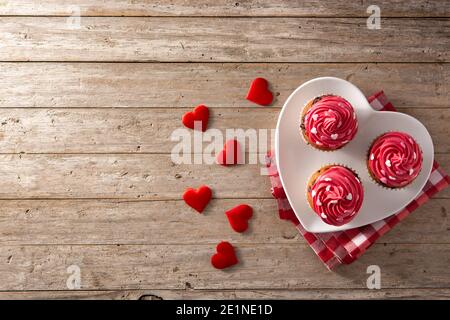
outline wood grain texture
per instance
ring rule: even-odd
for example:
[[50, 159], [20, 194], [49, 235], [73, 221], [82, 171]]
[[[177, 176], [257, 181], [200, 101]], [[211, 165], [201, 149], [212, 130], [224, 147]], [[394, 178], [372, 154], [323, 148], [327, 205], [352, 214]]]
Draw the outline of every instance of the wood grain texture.
[[449, 244], [384, 245], [375, 243], [367, 253], [352, 264], [341, 268], [334, 272], [328, 272], [307, 244], [239, 244], [237, 254], [241, 262], [239, 266], [224, 272], [215, 269], [209, 264], [210, 257], [214, 252], [214, 245], [151, 245], [73, 246], [0, 246], [0, 273], [2, 277], [0, 290], [67, 290], [66, 282], [69, 276], [67, 268], [72, 265], [78, 265], [81, 270], [81, 290], [98, 290], [155, 289], [264, 289], [269, 288], [273, 289], [366, 288], [367, 266], [375, 264], [380, 266], [382, 274], [382, 287], [386, 289], [393, 288], [449, 288], [450, 280], [448, 266], [450, 262]]
[[141, 64], [123, 63], [0, 63], [0, 108], [119, 108], [123, 107], [144, 108], [190, 108], [202, 102], [212, 108], [261, 108], [245, 99], [251, 81], [256, 77], [264, 77], [269, 80], [272, 90], [276, 95], [273, 107], [281, 107], [290, 94], [301, 84], [313, 78], [323, 76], [334, 76], [349, 80], [356, 85], [368, 96], [382, 89], [396, 107], [421, 108], [447, 108], [450, 97], [450, 64], [377, 64], [371, 63], [329, 64], [251, 63], [247, 64], [233, 63], [224, 64], [220, 63], [145, 63]]
[[[21, 0], [21, 2], [0, 0], [0, 15], [73, 15], [78, 6], [82, 15], [99, 16], [284, 16], [329, 17], [338, 16], [353, 17], [367, 16], [367, 7], [374, 3], [370, 1], [348, 1], [330, 0], [326, 1], [314, 0], [304, 1], [244, 0], [240, 1], [220, 0], [213, 1], [201, 0], [188, 1], [180, 0], [160, 0], [156, 1], [148, 0], [117, 0], [110, 2], [86, 0], [52, 0], [43, 2], [36, 0]], [[403, 17], [444, 16], [450, 16], [450, 6], [447, 1], [433, 0], [404, 1], [396, 0], [379, 0], [375, 3], [381, 8], [382, 17], [399, 16]]]
[[[6, 155], [0, 156], [0, 171], [2, 175], [4, 184], [8, 188], [2, 188], [0, 192], [0, 198], [106, 198], [129, 199], [179, 199], [186, 188], [206, 183], [215, 191], [215, 196], [219, 198], [229, 197], [248, 198], [265, 196], [270, 198], [270, 186], [267, 176], [260, 176], [260, 166], [254, 165], [239, 165], [234, 168], [224, 167], [216, 164], [210, 165], [175, 165], [171, 160], [170, 155], [150, 155], [146, 154], [132, 155], [24, 155]], [[229, 183], [224, 183], [225, 179], [229, 179]]]
[[[35, 245], [46, 244], [51, 245], [66, 244], [88, 245], [99, 244], [157, 245], [164, 244], [214, 244], [220, 239], [227, 239], [236, 244], [256, 244], [281, 243], [301, 244], [305, 241], [291, 223], [279, 219], [275, 199], [214, 199], [202, 215], [198, 215], [181, 200], [171, 201], [131, 201], [107, 200], [0, 200], [0, 235], [2, 239], [2, 245]], [[450, 243], [449, 235], [450, 223], [448, 216], [450, 208], [450, 199], [434, 199], [418, 209], [399, 226], [383, 237], [379, 242], [393, 244]], [[241, 203], [252, 205], [254, 212], [254, 216], [251, 221], [249, 230], [242, 235], [232, 231], [224, 212]]]
[[[239, 165], [232, 167], [225, 167], [215, 164], [210, 165], [200, 164], [176, 165], [171, 160], [170, 155], [164, 154], [134, 154], [58, 155], [34, 155], [21, 154], [17, 155], [0, 155], [0, 170], [3, 186], [8, 186], [0, 189], [0, 199], [53, 198], [101, 198], [153, 200], [174, 199], [179, 199], [186, 188], [198, 186], [206, 183], [214, 190], [215, 198], [272, 198], [270, 191], [270, 185], [268, 177], [261, 174], [261, 165]], [[450, 165], [450, 154], [437, 154], [436, 159], [445, 170], [449, 171]], [[438, 194], [442, 198], [449, 198], [449, 189]]]
[[[153, 108], [149, 109], [66, 109], [62, 110], [48, 109], [0, 109], [0, 153], [170, 153], [177, 143], [174, 139], [179, 136], [174, 130], [184, 128], [181, 122], [182, 115], [192, 109], [178, 109], [168, 112], [167, 109]], [[279, 109], [271, 108], [213, 108], [211, 112], [209, 128], [220, 131], [221, 135], [225, 137], [228, 129], [243, 129], [249, 137], [253, 133], [257, 139], [259, 147], [254, 145], [250, 146], [249, 141], [241, 144], [247, 151], [251, 148], [260, 148], [252, 150], [263, 153], [274, 145], [276, 123], [279, 115]], [[439, 153], [450, 153], [450, 142], [448, 138], [450, 134], [450, 109], [440, 109], [431, 111], [427, 108], [399, 108], [399, 111], [412, 115], [424, 124], [428, 129], [433, 139], [435, 146], [435, 151]], [[225, 138], [220, 137], [218, 144], [218, 149], [222, 147]], [[189, 129], [190, 139], [186, 138], [194, 145], [194, 136]], [[204, 141], [204, 148], [212, 142]], [[192, 150], [192, 152], [200, 152], [203, 150]]]
[[35, 299], [66, 300], [70, 299], [91, 300], [95, 299], [110, 300], [169, 300], [182, 299], [186, 300], [209, 299], [244, 299], [248, 300], [259, 299], [263, 300], [272, 299], [286, 299], [290, 300], [297, 299], [317, 300], [326, 299], [403, 299], [449, 300], [450, 296], [450, 289], [442, 288], [414, 288], [412, 289], [383, 289], [377, 290], [357, 289], [283, 289], [225, 290], [200, 290], [196, 289], [176, 290], [115, 290], [107, 291], [95, 290], [91, 291], [79, 290], [55, 291], [6, 291], [0, 292], [0, 299], [5, 300], [26, 300]]
[[[415, 288], [413, 289], [382, 289], [378, 290], [356, 289], [349, 289], [345, 290], [337, 289], [286, 290], [173, 290], [169, 291], [155, 290], [143, 291], [139, 299], [143, 300], [174, 299], [256, 299], [264, 300], [271, 299], [304, 299], [308, 300], [313, 299], [315, 300], [328, 299], [406, 299], [447, 300], [450, 295], [450, 289], [433, 289]], [[129, 292], [129, 298], [133, 297], [133, 293]], [[117, 291], [116, 296], [120, 296]]]
[[[261, 165], [244, 165], [229, 169], [216, 165], [177, 165], [170, 160], [170, 134], [180, 126], [180, 115], [200, 103], [211, 107], [211, 128], [273, 129], [280, 109], [289, 94], [304, 81], [320, 76], [336, 76], [354, 82], [367, 96], [382, 88], [397, 108], [421, 120], [433, 134], [437, 161], [450, 173], [449, 114], [450, 86], [450, 2], [437, 0], [401, 1], [377, 0], [381, 10], [381, 30], [366, 29], [368, 1], [277, 1], [134, 0], [98, 1], [80, 0], [18, 1], [0, 0], [0, 172], [2, 179], [0, 199], [0, 299], [34, 298], [69, 299], [254, 299], [425, 298], [450, 299], [450, 242], [449, 231], [450, 189], [440, 193], [385, 236], [353, 264], [329, 273], [291, 224], [278, 219], [267, 176], [261, 176]], [[214, 191], [214, 198], [203, 216], [195, 213], [180, 199], [185, 188], [207, 183]], [[209, 261], [217, 241], [230, 240], [236, 247], [241, 264], [224, 272], [211, 268]], [[241, 202], [252, 205], [255, 215], [248, 233], [240, 235], [231, 231], [223, 211]], [[250, 81], [261, 75], [269, 80], [276, 97], [273, 107], [261, 108], [245, 100]], [[380, 265], [382, 290], [366, 290], [367, 265]], [[68, 266], [81, 267], [81, 291], [68, 291]], [[79, 12], [82, 16], [79, 28], [71, 16]]]
[[150, 61], [175, 62], [179, 61], [192, 62], [404, 62], [406, 56], [408, 62], [444, 62], [450, 60], [450, 21], [446, 19], [434, 19], [432, 24], [428, 19], [402, 19], [388, 18], [384, 19], [382, 28], [378, 30], [368, 30], [365, 19], [332, 18], [328, 19], [306, 18], [134, 18], [88, 17], [82, 18], [80, 28], [75, 28], [67, 22], [67, 18], [57, 17], [1, 17], [0, 22], [0, 61]]

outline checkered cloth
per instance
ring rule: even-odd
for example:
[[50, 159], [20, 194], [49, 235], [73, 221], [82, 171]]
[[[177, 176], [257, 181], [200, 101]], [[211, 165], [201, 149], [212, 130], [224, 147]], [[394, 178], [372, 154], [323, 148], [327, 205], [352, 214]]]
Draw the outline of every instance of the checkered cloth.
[[[401, 211], [387, 218], [368, 225], [348, 230], [328, 233], [311, 233], [305, 230], [296, 217], [287, 199], [279, 177], [275, 160], [274, 154], [269, 152], [267, 159], [267, 164], [268, 172], [272, 186], [272, 194], [277, 199], [280, 219], [291, 220], [320, 259], [330, 270], [339, 265], [344, 264], [348, 264], [354, 261], [360, 256], [379, 238], [390, 230], [401, 221], [407, 217], [410, 213], [425, 203], [435, 194], [449, 186], [450, 179], [435, 161], [432, 171], [426, 184], [419, 195]], [[382, 91], [368, 98], [369, 103], [375, 110], [384, 111], [396, 111]]]

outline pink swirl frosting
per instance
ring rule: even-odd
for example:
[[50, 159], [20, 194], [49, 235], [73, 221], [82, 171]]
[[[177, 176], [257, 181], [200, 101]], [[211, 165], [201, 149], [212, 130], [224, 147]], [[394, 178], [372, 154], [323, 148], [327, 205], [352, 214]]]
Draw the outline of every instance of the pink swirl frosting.
[[387, 187], [396, 188], [405, 186], [412, 182], [418, 175], [421, 169], [423, 160], [422, 153], [419, 146], [410, 135], [400, 132], [390, 132], [384, 134], [376, 139], [371, 148], [369, 154], [368, 166], [370, 171], [375, 178]]
[[362, 205], [364, 194], [362, 184], [355, 174], [350, 170], [341, 166], [332, 166], [319, 176], [309, 191], [312, 201], [313, 209], [321, 218], [326, 223], [331, 225], [338, 226], [345, 224], [352, 220], [360, 209]]
[[352, 106], [348, 101], [341, 97], [332, 95], [327, 95], [319, 98], [306, 113], [303, 124], [305, 134], [310, 142], [321, 148], [332, 149], [338, 149], [350, 141], [355, 135], [357, 131], [358, 125], [355, 113]]

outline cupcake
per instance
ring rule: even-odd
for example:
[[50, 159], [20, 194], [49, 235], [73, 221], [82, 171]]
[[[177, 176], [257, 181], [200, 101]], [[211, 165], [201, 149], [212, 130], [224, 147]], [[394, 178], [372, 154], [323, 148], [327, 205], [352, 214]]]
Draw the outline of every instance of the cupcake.
[[307, 195], [308, 201], [311, 207], [315, 212], [325, 223], [336, 226], [340, 226], [349, 222], [356, 216], [362, 205], [364, 195], [362, 183], [354, 172], [342, 166], [336, 165], [331, 165], [322, 168], [313, 174], [308, 183]]
[[357, 131], [358, 125], [355, 111], [350, 103], [342, 97], [334, 95], [324, 95], [311, 100], [307, 103], [303, 110], [301, 118], [301, 129], [303, 136], [307, 143], [318, 149], [327, 151], [339, 149], [353, 139]]
[[419, 175], [422, 165], [423, 159], [421, 149], [415, 140], [408, 134], [401, 132], [388, 132], [378, 137], [372, 144], [369, 151], [367, 165], [370, 174], [375, 181], [383, 186], [390, 188], [401, 188], [410, 184]]

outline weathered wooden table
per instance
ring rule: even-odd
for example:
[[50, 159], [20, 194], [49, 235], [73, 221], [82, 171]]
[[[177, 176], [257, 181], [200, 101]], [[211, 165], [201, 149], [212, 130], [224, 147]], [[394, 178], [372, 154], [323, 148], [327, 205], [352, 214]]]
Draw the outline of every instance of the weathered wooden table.
[[[450, 190], [442, 192], [382, 239], [355, 263], [329, 273], [289, 222], [279, 221], [267, 177], [260, 175], [260, 165], [243, 165], [232, 169], [214, 165], [178, 165], [171, 162], [171, 133], [181, 126], [181, 115], [203, 102], [211, 108], [211, 128], [274, 129], [280, 108], [290, 92], [307, 79], [327, 75], [342, 77], [358, 85], [368, 96], [382, 88], [398, 109], [424, 122], [434, 138], [437, 160], [450, 172], [450, 145], [449, 134], [450, 108], [450, 1], [376, 1], [381, 10], [381, 29], [370, 29], [366, 26], [368, 1], [244, 1], [120, 0], [110, 1], [74, 0], [70, 1], [0, 0], [0, 243], [0, 298], [223, 298], [382, 298], [401, 297], [450, 298], [450, 222], [448, 217]], [[246, 236], [231, 232], [223, 210], [243, 201], [256, 209], [251, 231]], [[238, 249], [242, 263], [226, 273], [211, 268], [208, 260], [219, 240], [230, 240]], [[194, 214], [180, 199], [185, 187], [209, 184], [216, 195], [205, 215]], [[268, 79], [277, 97], [272, 107], [259, 107], [244, 100], [250, 81], [259, 75]], [[367, 266], [380, 265], [382, 290], [366, 289]]]

